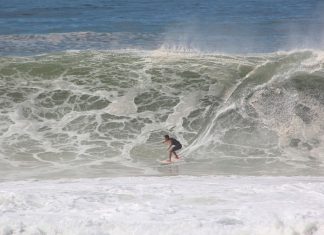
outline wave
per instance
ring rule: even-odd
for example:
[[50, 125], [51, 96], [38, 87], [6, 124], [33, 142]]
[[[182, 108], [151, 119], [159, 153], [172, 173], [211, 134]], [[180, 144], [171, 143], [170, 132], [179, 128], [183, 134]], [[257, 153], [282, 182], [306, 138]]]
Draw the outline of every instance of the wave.
[[109, 48], [109, 50], [141, 50], [156, 49], [158, 43], [161, 39], [161, 36], [153, 33], [117, 32], [110, 33], [106, 32], [99, 33], [95, 32], [68, 32], [64, 33], [33, 34], [16, 34], [0, 35], [0, 55], [10, 56], [15, 55], [23, 56], [34, 55], [44, 53], [63, 52], [69, 50], [101, 50]]
[[[98, 51], [71, 51], [24, 57], [9, 56], [0, 58], [0, 144], [1, 178], [57, 177], [160, 174], [258, 174], [289, 175], [299, 174], [323, 175], [323, 129], [324, 93], [323, 54], [319, 51], [280, 52], [269, 54], [233, 55], [182, 53], [173, 54], [165, 51]], [[155, 159], [166, 157], [165, 149], [161, 142], [166, 133], [178, 138], [185, 146], [182, 153], [186, 161], [182, 165], [169, 168], [158, 166]]]

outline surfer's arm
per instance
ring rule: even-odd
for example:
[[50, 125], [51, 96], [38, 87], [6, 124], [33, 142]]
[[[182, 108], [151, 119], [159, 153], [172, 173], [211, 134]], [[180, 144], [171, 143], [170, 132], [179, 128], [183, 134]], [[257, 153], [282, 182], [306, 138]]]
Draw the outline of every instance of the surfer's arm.
[[[167, 144], [169, 141], [170, 140], [166, 140], [161, 143], [163, 143]], [[171, 143], [170, 141], [170, 146], [167, 148], [170, 148], [171, 144]]]

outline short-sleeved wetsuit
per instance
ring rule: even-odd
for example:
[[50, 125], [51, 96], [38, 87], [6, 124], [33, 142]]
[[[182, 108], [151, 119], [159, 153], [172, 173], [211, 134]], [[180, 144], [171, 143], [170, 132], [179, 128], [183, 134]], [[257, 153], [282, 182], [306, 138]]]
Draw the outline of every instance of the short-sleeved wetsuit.
[[180, 142], [173, 138], [170, 138], [171, 144], [171, 145], [175, 147], [172, 148], [172, 152], [176, 151], [182, 148], [182, 146]]

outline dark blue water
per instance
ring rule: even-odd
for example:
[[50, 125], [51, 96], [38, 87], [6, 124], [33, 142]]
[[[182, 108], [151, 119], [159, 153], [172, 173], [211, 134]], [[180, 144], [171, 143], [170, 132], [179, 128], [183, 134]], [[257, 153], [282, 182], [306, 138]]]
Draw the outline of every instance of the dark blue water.
[[[323, 5], [320, 0], [209, 0], [203, 1], [193, 0], [167, 1], [155, 0], [113, 0], [109, 1], [97, 0], [77, 0], [73, 1], [57, 0], [32, 0], [28, 1], [18, 0], [0, 0], [0, 50], [1, 54], [53, 51], [71, 49], [122, 49], [126, 48], [139, 49], [156, 49], [162, 47], [174, 50], [191, 50], [233, 52], [270, 52], [283, 49], [310, 48], [321, 48], [323, 31]], [[77, 34], [81, 32], [92, 32], [87, 34]], [[57, 41], [58, 35], [61, 41]]]

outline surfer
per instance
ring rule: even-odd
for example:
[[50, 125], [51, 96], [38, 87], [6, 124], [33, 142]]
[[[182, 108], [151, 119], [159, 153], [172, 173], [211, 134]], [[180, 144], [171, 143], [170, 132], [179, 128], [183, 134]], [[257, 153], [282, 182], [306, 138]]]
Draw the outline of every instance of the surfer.
[[164, 138], [166, 139], [162, 142], [168, 144], [169, 144], [168, 150], [169, 154], [169, 158], [168, 162], [172, 162], [171, 161], [172, 154], [174, 154], [176, 159], [179, 159], [179, 157], [176, 153], [176, 151], [182, 148], [182, 147], [181, 143], [177, 140], [173, 138], [170, 138], [169, 135], [165, 135]]

